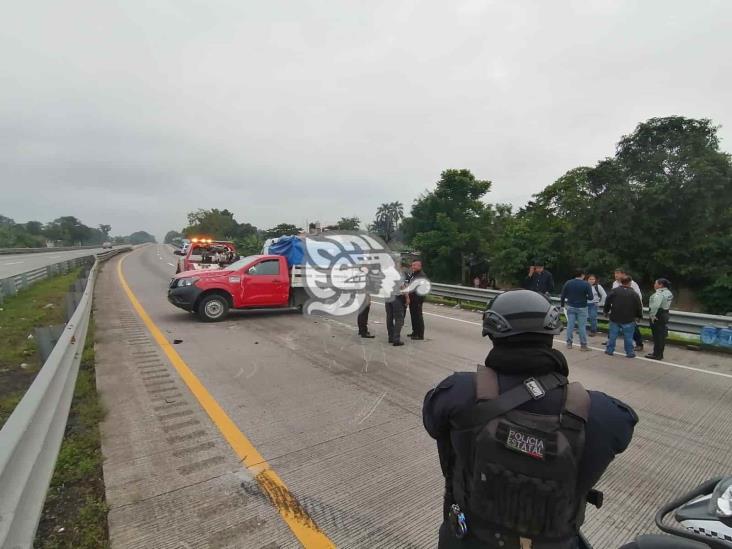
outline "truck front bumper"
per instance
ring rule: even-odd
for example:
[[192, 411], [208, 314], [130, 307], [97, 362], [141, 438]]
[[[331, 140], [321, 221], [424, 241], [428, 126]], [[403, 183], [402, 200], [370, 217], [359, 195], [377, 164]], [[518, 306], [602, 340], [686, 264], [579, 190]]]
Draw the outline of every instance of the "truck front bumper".
[[202, 290], [194, 285], [189, 286], [172, 288], [168, 289], [168, 299], [170, 303], [182, 309], [189, 311], [193, 311], [198, 298], [202, 292]]

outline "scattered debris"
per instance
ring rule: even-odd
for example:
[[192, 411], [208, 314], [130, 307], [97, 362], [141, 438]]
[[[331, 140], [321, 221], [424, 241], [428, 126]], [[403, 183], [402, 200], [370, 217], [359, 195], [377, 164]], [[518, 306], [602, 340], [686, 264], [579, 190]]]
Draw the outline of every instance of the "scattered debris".
[[56, 306], [52, 303], [48, 303], [42, 308], [45, 309], [52, 309]]
[[257, 341], [254, 342], [255, 346], [256, 345], [260, 343]]
[[179, 344], [183, 342], [183, 340], [179, 339], [174, 339], [173, 342], [173, 344]]
[[35, 339], [34, 338], [33, 334], [29, 334], [27, 337], [28, 341], [29, 340]]
[[57, 531], [59, 533], [61, 533], [65, 531], [65, 528], [64, 527], [60, 527]]
[[20, 366], [21, 369], [24, 369], [28, 368], [29, 365], [26, 363], [21, 363]]

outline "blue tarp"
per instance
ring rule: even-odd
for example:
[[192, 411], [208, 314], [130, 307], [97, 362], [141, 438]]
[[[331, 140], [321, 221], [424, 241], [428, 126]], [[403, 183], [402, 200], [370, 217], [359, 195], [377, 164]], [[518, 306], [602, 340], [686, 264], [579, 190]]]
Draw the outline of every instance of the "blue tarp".
[[294, 265], [301, 265], [304, 260], [304, 248], [302, 240], [296, 236], [282, 236], [269, 246], [268, 254], [286, 257], [289, 269]]

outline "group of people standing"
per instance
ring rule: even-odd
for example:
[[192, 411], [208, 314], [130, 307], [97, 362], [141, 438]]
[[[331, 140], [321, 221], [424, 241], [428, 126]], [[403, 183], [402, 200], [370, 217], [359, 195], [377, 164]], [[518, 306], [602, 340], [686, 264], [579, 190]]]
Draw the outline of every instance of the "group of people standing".
[[[567, 332], [566, 336], [567, 348], [572, 348], [574, 331], [576, 327], [579, 337], [581, 350], [588, 351], [587, 338], [587, 326], [589, 322], [591, 337], [597, 334], [597, 315], [601, 307], [609, 320], [608, 338], [605, 353], [611, 356], [615, 353], [617, 337], [622, 334], [625, 354], [629, 358], [634, 358], [637, 351], [643, 351], [644, 345], [638, 322], [643, 316], [642, 294], [638, 285], [623, 268], [617, 268], [614, 273], [614, 280], [612, 289], [608, 294], [600, 284], [597, 276], [580, 269], [575, 272], [575, 277], [564, 285], [560, 298], [560, 306], [565, 309], [567, 320]], [[654, 282], [655, 293], [649, 299], [649, 317], [655, 348], [645, 358], [659, 360], [663, 358], [668, 329], [669, 312], [673, 297], [668, 279], [660, 278]]]
[[[424, 333], [423, 304], [426, 297], [415, 290], [414, 280], [426, 277], [422, 269], [422, 261], [416, 260], [411, 263], [411, 268], [404, 278], [399, 294], [389, 301], [385, 301], [386, 323], [389, 344], [398, 347], [404, 345], [401, 335], [407, 308], [410, 313], [412, 332], [407, 336], [412, 340], [417, 341], [424, 340]], [[374, 338], [375, 336], [368, 331], [368, 318], [370, 310], [370, 301], [357, 317], [357, 321], [359, 336], [363, 338]]]

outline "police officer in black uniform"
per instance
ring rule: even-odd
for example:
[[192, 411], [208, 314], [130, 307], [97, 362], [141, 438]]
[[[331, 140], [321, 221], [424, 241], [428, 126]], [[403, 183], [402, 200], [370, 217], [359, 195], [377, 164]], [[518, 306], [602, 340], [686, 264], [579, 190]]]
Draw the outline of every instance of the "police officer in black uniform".
[[568, 365], [564, 355], [552, 348], [553, 338], [561, 329], [560, 311], [544, 296], [534, 291], [512, 290], [497, 296], [484, 314], [483, 333], [491, 338], [493, 347], [477, 372], [455, 372], [426, 394], [423, 407], [423, 425], [437, 443], [441, 466], [446, 483], [442, 525], [439, 534], [439, 548], [552, 549], [576, 549], [587, 502], [601, 505], [602, 494], [592, 489], [616, 455], [624, 451], [630, 442], [638, 417], [630, 406], [601, 392], [587, 391], [578, 383], [568, 383]]
[[414, 260], [411, 265], [411, 271], [406, 277], [406, 284], [411, 290], [409, 293], [409, 307], [412, 331], [408, 336], [413, 340], [424, 340], [424, 331], [423, 304], [426, 296], [418, 290], [417, 283], [422, 279], [426, 280], [426, 276], [422, 269], [422, 263], [418, 260]]

